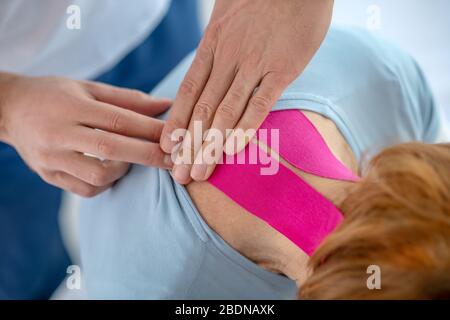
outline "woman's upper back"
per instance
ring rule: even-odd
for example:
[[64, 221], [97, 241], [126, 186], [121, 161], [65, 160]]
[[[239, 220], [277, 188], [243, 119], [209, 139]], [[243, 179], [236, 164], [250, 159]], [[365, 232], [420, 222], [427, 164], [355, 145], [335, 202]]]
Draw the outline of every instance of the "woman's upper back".
[[[227, 218], [228, 231], [246, 233], [248, 228], [243, 219], [244, 215], [233, 209], [236, 205], [219, 194], [191, 185], [188, 189], [200, 209], [205, 205], [211, 206], [202, 212], [208, 223], [202, 217], [185, 188], [174, 183], [168, 172], [152, 168], [134, 166], [130, 173], [113, 188], [98, 197], [83, 202], [81, 218], [83, 272], [89, 295], [95, 298], [210, 298], [271, 299], [295, 297], [296, 287], [293, 281], [263, 269], [238, 252], [244, 244], [232, 243], [236, 236], [228, 237], [229, 243], [223, 240], [228, 236], [223, 231], [222, 238], [210, 226], [217, 228]], [[344, 151], [346, 142], [358, 161], [365, 152], [401, 141], [433, 139], [437, 129], [437, 121], [431, 96], [418, 68], [408, 56], [362, 31], [334, 29], [330, 32], [321, 48], [302, 76], [287, 89], [273, 109], [302, 109], [320, 114], [331, 120], [345, 141], [336, 152]], [[192, 57], [188, 57], [164, 82], [154, 94], [173, 97]], [[266, 239], [272, 239], [268, 245], [274, 249], [273, 241], [280, 241], [279, 245], [284, 245], [281, 238], [268, 237], [272, 229], [262, 229]], [[206, 196], [217, 203], [199, 204]], [[326, 124], [328, 120], [318, 119], [316, 125]], [[214, 206], [218, 208], [231, 210], [214, 211]], [[256, 229], [254, 219], [250, 224]], [[238, 220], [231, 219], [238, 213]], [[258, 231], [253, 236], [258, 237]]]
[[[300, 282], [306, 277], [306, 264], [308, 260], [308, 254], [281, 232], [276, 231], [282, 229], [271, 225], [272, 220], [267, 218], [263, 221], [258, 215], [258, 210], [250, 206], [245, 208], [230, 198], [220, 189], [208, 182], [192, 182], [186, 188], [196, 207], [207, 224], [224, 240], [240, 253], [258, 265], [273, 272], [285, 275]], [[357, 171], [357, 163], [348, 145], [332, 121], [316, 113], [305, 111], [303, 113], [315, 127], [303, 128], [300, 135], [309, 134], [305, 131], [317, 129], [323, 139], [336, 158], [356, 175]], [[281, 153], [280, 147], [280, 154], [274, 152], [273, 157], [279, 161], [279, 165], [291, 171], [302, 180], [306, 182], [324, 197], [329, 200], [337, 206], [346, 195], [352, 183], [347, 181], [325, 178], [300, 170], [285, 159]], [[282, 179], [275, 172], [272, 179], [268, 180], [263, 177], [248, 177], [257, 183], [265, 183]], [[302, 152], [315, 153], [314, 144], [304, 144], [305, 150]], [[279, 139], [290, 139], [293, 133], [289, 131], [289, 136], [282, 135], [283, 130], [279, 134]], [[263, 190], [255, 196], [266, 197], [271, 197], [271, 192], [265, 195]], [[280, 185], [271, 187], [289, 188], [288, 184], [280, 183]], [[291, 224], [292, 222], [286, 217], [282, 224]], [[296, 207], [297, 203], [293, 202], [284, 205]], [[302, 210], [301, 205], [298, 209], [298, 216]], [[241, 197], [247, 197], [245, 190]], [[298, 197], [305, 197], [305, 194], [299, 194]], [[278, 202], [282, 199], [273, 199]], [[238, 185], [242, 182], [236, 181]], [[245, 180], [247, 177], [240, 177]], [[296, 230], [297, 233], [303, 230]]]

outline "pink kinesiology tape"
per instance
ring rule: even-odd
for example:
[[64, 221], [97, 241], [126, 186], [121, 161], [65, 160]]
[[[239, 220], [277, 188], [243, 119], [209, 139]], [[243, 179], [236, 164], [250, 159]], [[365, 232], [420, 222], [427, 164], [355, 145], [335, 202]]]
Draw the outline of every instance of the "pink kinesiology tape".
[[[266, 222], [289, 239], [310, 256], [324, 238], [333, 231], [343, 218], [341, 213], [331, 202], [310, 186], [297, 175], [281, 163], [278, 163], [278, 173], [271, 175], [262, 175], [260, 170], [263, 166], [258, 155], [256, 163], [248, 163], [242, 164], [237, 161], [238, 157], [250, 159], [248, 146], [242, 154], [229, 157], [224, 164], [218, 165], [214, 173], [208, 181], [242, 207], [248, 211]], [[341, 180], [355, 181], [359, 179], [333, 155], [319, 133], [309, 120], [299, 110], [284, 110], [270, 113], [260, 129], [279, 129], [279, 146], [277, 152], [291, 164], [303, 171], [323, 177]], [[269, 138], [267, 144], [274, 147]], [[270, 161], [277, 161], [273, 157]]]
[[271, 112], [259, 129], [263, 129], [278, 129], [280, 138], [278, 150], [272, 146], [271, 139], [267, 139], [268, 146], [272, 148], [288, 162], [302, 171], [326, 178], [351, 181], [357, 181], [359, 178], [335, 157], [318, 131], [305, 115], [298, 110], [285, 110], [279, 111]]

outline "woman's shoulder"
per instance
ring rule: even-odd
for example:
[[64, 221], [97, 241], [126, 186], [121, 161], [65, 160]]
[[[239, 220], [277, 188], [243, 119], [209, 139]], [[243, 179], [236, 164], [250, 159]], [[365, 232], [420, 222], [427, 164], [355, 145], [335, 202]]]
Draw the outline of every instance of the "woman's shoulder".
[[437, 126], [437, 115], [431, 92], [420, 68], [411, 56], [388, 41], [379, 37], [371, 32], [362, 29], [345, 27], [333, 27], [315, 56], [302, 75], [295, 80], [285, 91], [278, 101], [274, 108], [278, 110], [294, 107], [317, 112], [331, 119], [343, 134], [358, 159], [365, 154], [370, 154], [391, 144], [414, 140], [423, 141], [431, 141]]
[[80, 236], [82, 261], [88, 295], [100, 298], [147, 298], [151, 299], [176, 298], [183, 298], [191, 283], [197, 275], [205, 248], [205, 243], [198, 235], [187, 216], [184, 207], [177, 198], [173, 183], [167, 171], [134, 165], [129, 174], [111, 189], [92, 199], [82, 201], [80, 209]]

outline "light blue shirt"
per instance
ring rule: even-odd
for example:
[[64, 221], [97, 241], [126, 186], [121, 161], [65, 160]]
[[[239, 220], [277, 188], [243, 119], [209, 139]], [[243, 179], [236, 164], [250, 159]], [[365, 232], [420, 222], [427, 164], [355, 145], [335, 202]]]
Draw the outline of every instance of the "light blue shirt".
[[[266, 271], [243, 256], [231, 247], [203, 221], [185, 189], [174, 182], [168, 171], [134, 165], [131, 172], [110, 190], [94, 198], [83, 202], [81, 208], [81, 239], [82, 271], [89, 298], [163, 299], [294, 299], [297, 290], [294, 282], [282, 276]], [[317, 112], [331, 119], [337, 126], [349, 144], [358, 159], [373, 153], [386, 146], [401, 142], [415, 140], [433, 142], [438, 130], [438, 118], [431, 94], [420, 70], [414, 61], [402, 51], [362, 30], [348, 29], [332, 29], [315, 57], [301, 76], [288, 87], [275, 105], [274, 110], [297, 108]], [[169, 97], [173, 97], [192, 59], [192, 54], [182, 62], [156, 90], [153, 94]]]

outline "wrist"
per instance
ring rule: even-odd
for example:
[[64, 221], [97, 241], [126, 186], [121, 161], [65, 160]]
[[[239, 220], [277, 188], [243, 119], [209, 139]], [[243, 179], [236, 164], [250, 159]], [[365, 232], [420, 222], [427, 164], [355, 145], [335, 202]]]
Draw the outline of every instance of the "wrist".
[[231, 1], [227, 0], [216, 0], [214, 4], [213, 10], [211, 14], [210, 21], [216, 21], [218, 20], [226, 14], [233, 6], [239, 5], [244, 1], [248, 1], [246, 0]]
[[11, 99], [9, 97], [11, 96], [14, 86], [15, 82], [20, 76], [9, 73], [0, 72], [0, 141], [8, 143], [9, 140], [8, 137], [9, 136], [7, 128], [8, 111], [11, 103]]

